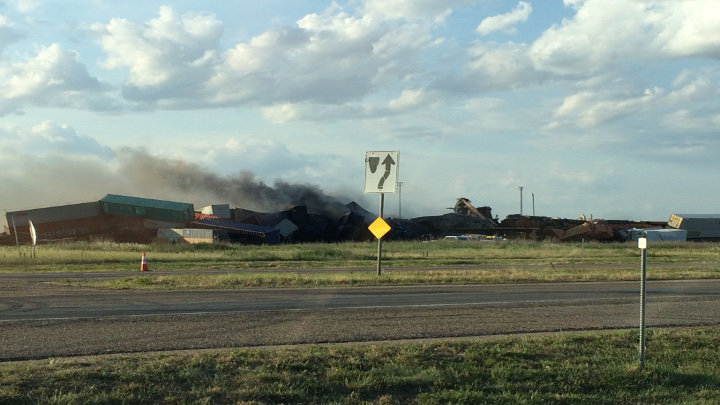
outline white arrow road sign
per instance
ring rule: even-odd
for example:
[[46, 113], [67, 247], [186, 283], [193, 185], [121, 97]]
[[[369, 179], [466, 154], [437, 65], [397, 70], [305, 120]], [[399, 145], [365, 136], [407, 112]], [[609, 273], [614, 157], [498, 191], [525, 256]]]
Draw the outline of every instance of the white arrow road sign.
[[398, 171], [399, 163], [399, 151], [366, 151], [365, 168], [365, 180], [364, 193], [393, 193], [397, 192]]

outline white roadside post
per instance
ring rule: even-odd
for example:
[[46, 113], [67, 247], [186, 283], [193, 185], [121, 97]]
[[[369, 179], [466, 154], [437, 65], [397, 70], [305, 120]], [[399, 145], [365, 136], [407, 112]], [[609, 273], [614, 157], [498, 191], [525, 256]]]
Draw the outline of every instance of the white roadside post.
[[645, 314], [646, 310], [646, 272], [647, 250], [647, 238], [638, 238], [638, 246], [641, 250], [641, 295], [640, 318], [640, 341], [639, 345], [640, 359], [639, 370], [643, 371], [645, 364], [645, 344], [646, 336], [645, 332], [646, 326], [646, 318]]
[[33, 259], [36, 258], [37, 232], [31, 220], [28, 221], [29, 227], [29, 229], [32, 241], [32, 252], [31, 256]]

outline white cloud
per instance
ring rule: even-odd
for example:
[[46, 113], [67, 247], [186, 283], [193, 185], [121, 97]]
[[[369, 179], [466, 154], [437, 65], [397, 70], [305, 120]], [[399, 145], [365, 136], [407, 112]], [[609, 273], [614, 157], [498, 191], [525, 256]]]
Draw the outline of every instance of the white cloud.
[[566, 97], [563, 103], [556, 111], [556, 117], [568, 118], [582, 128], [593, 127], [609, 121], [613, 121], [656, 106], [662, 98], [664, 91], [658, 88], [644, 90], [640, 95], [619, 96], [595, 93], [589, 91], [585, 91]]
[[392, 109], [380, 108], [368, 103], [319, 104], [315, 104], [308, 101], [294, 103], [279, 103], [266, 107], [262, 108], [263, 117], [267, 120], [275, 124], [286, 124], [295, 121], [310, 121], [359, 120], [371, 118], [385, 118], [395, 113]]
[[[40, 161], [60, 156], [67, 160], [98, 161], [108, 161], [114, 157], [114, 152], [109, 148], [99, 143], [94, 139], [84, 135], [80, 135], [71, 127], [65, 124], [59, 124], [49, 121], [45, 121], [27, 130], [14, 126], [6, 126], [0, 127], [0, 158], [8, 169], [8, 177], [15, 177], [13, 166], [18, 161]], [[52, 178], [56, 173], [46, 173]]]
[[103, 28], [102, 45], [108, 56], [103, 65], [107, 69], [126, 68], [130, 71], [124, 89], [125, 96], [133, 100], [154, 100], [166, 98], [176, 98], [197, 97], [198, 87], [212, 76], [217, 60], [216, 54], [218, 43], [223, 31], [223, 24], [212, 15], [189, 13], [178, 15], [170, 7], [160, 7], [159, 17], [142, 24], [138, 24], [122, 19], [113, 19]]
[[10, 79], [4, 97], [10, 99], [39, 95], [44, 96], [45, 92], [52, 89], [56, 92], [79, 91], [100, 88], [100, 83], [89, 75], [86, 69], [78, 60], [78, 55], [70, 51], [65, 51], [59, 44], [54, 44], [48, 47], [43, 47], [38, 53], [37, 57], [24, 64], [15, 64], [15, 73]]
[[454, 91], [467, 92], [483, 92], [493, 89], [519, 89], [536, 87], [553, 78], [552, 74], [536, 70], [528, 54], [528, 48], [527, 44], [509, 42], [501, 44], [497, 43], [477, 42], [467, 49], [470, 60], [465, 66], [465, 70], [459, 78], [451, 80], [449, 84], [441, 84], [449, 87]]
[[667, 95], [668, 103], [678, 106], [687, 105], [688, 103], [715, 100], [720, 96], [720, 85], [711, 78], [704, 75], [697, 75], [691, 78], [686, 76], [688, 72], [682, 72], [673, 83], [676, 88]]
[[502, 31], [511, 33], [517, 31], [514, 27], [516, 24], [527, 21], [532, 11], [532, 7], [528, 2], [520, 1], [517, 7], [508, 13], [496, 16], [489, 17], [480, 22], [475, 31], [483, 36], [495, 31]]
[[715, 128], [717, 127], [717, 122], [714, 122], [717, 116], [705, 115], [698, 116], [697, 112], [685, 109], [680, 109], [662, 117], [662, 124], [668, 128], [681, 132], [690, 132], [694, 133], [701, 132], [706, 132], [710, 131], [715, 132]]
[[[607, 81], [626, 76], [628, 72], [646, 70], [654, 64], [669, 60], [688, 57], [715, 58], [720, 56], [720, 12], [715, 12], [720, 3], [706, 0], [690, 0], [674, 2], [615, 0], [586, 0], [565, 2], [577, 10], [574, 17], [550, 27], [532, 43], [501, 43], [477, 41], [469, 46], [467, 54], [469, 59], [460, 75], [440, 82], [439, 86], [454, 92], [483, 92], [494, 89], [517, 89], [537, 88], [552, 83], [566, 82], [588, 87], [607, 86]], [[522, 2], [512, 13], [485, 19], [478, 28], [481, 34], [510, 27], [530, 13], [530, 7], [525, 9]]]
[[243, 162], [243, 169], [258, 173], [262, 173], [264, 177], [271, 179], [280, 178], [293, 179], [302, 178], [311, 164], [310, 157], [290, 151], [286, 145], [276, 140], [270, 139], [230, 138], [221, 149], [213, 145], [207, 152], [211, 158], [207, 161], [219, 168], [230, 167], [239, 161]]
[[298, 119], [301, 113], [299, 104], [283, 103], [263, 108], [263, 117], [269, 121], [278, 124], [283, 124]]
[[720, 83], [715, 73], [705, 71], [696, 71], [685, 69], [677, 75], [672, 84], [673, 90], [669, 92], [662, 102], [668, 111], [662, 117], [663, 124], [668, 128], [680, 133], [707, 134], [716, 134], [720, 115], [717, 108], [717, 101], [720, 97]]
[[705, 57], [715, 59], [720, 59], [720, 3], [714, 0], [699, 0], [695, 1], [684, 1], [667, 4], [667, 8], [658, 13], [658, 22], [664, 24], [664, 29], [661, 35], [666, 42], [662, 46], [661, 50], [667, 52], [670, 56], [679, 57]]
[[35, 153], [47, 153], [69, 155], [87, 155], [105, 159], [114, 156], [111, 149], [98, 143], [95, 139], [87, 136], [80, 135], [72, 128], [65, 124], [58, 124], [50, 121], [46, 121], [33, 127], [30, 132], [22, 137], [25, 145], [22, 149], [31, 150]]
[[[389, 23], [367, 16], [351, 16], [334, 5], [321, 14], [309, 14], [298, 20], [295, 27], [282, 26], [273, 28], [237, 45], [223, 53], [217, 49], [223, 26], [214, 16], [187, 13], [180, 16], [168, 7], [161, 7], [159, 17], [144, 24], [139, 24], [122, 19], [114, 19], [98, 29], [103, 33], [102, 44], [108, 56], [102, 66], [110, 69], [127, 68], [129, 72], [122, 95], [133, 102], [146, 103], [151, 108], [189, 108], [249, 104], [265, 106], [287, 105], [307, 101], [329, 104], [341, 104], [359, 100], [379, 86], [396, 82], [412, 74], [416, 68], [414, 61], [423, 50], [437, 44], [426, 27], [411, 24]], [[269, 112], [276, 122], [284, 120], [272, 112], [280, 112], [276, 107], [270, 107]]]
[[501, 138], [511, 133], [516, 130], [525, 130], [534, 126], [538, 121], [542, 119], [543, 114], [528, 108], [521, 108], [512, 101], [493, 97], [485, 97], [483, 98], [474, 98], [467, 101], [461, 108], [467, 112], [468, 116], [457, 120], [464, 123], [464, 128], [463, 132], [470, 133], [481, 133], [487, 138]]
[[559, 120], [549, 123], [545, 128], [546, 130], [559, 127], [566, 124], [576, 125], [581, 128], [588, 128], [611, 124], [616, 124], [625, 118], [630, 117], [637, 121], [645, 122], [645, 127], [654, 128], [658, 123], [658, 119], [662, 118], [668, 128], [700, 128], [702, 122], [707, 130], [713, 130], [712, 121], [717, 113], [716, 101], [720, 95], [720, 84], [717, 78], [705, 72], [697, 72], [687, 69], [679, 73], [673, 82], [670, 91], [658, 87], [642, 89], [634, 89], [626, 84], [618, 83], [600, 85], [595, 89], [585, 89], [566, 97], [555, 111], [555, 118]]
[[107, 89], [105, 85], [88, 73], [87, 69], [79, 60], [78, 53], [64, 50], [59, 44], [54, 44], [47, 47], [42, 47], [35, 58], [31, 59], [24, 63], [18, 63], [6, 68], [8, 80], [0, 81], [0, 114], [19, 109], [25, 104], [44, 106], [91, 108], [89, 101], [93, 100], [92, 94], [101, 92]]
[[389, 107], [393, 109], [401, 109], [417, 105], [421, 103], [425, 98], [425, 94], [424, 90], [403, 90], [401, 96], [395, 99], [389, 101]]
[[13, 22], [7, 17], [1, 14], [0, 15], [0, 58], [5, 47], [17, 41], [23, 37], [23, 34], [15, 28]]
[[648, 14], [643, 2], [630, 2], [626, 0], [587, 0], [580, 6], [573, 20], [564, 20], [562, 25], [552, 27], [543, 33], [541, 37], [533, 43], [529, 53], [537, 68], [561, 74], [593, 74], [618, 61], [625, 61], [630, 57], [652, 56], [652, 41], [658, 33], [656, 27], [648, 24]]
[[326, 14], [310, 14], [299, 20], [297, 28], [289, 27], [278, 28], [264, 33], [251, 39], [248, 43], [239, 44], [224, 55], [224, 63], [217, 68], [217, 75], [208, 83], [208, 88], [215, 96], [213, 102], [221, 104], [241, 103], [253, 100], [262, 104], [280, 104], [308, 101], [327, 104], [341, 104], [358, 100], [382, 85], [395, 82], [412, 72], [417, 54], [434, 43], [427, 30], [418, 26], [408, 25], [389, 26], [368, 17], [355, 17], [342, 12]]
[[29, 13], [33, 11], [39, 7], [39, 3], [35, 0], [14, 0], [13, 3], [17, 10], [22, 13]]
[[589, 75], [605, 71], [610, 68], [621, 67], [679, 57], [697, 57], [720, 58], [720, 3], [714, 0], [657, 1], [601, 0], [586, 0], [581, 2], [565, 2], [578, 9], [573, 19], [563, 20], [562, 24], [548, 29], [532, 44], [530, 55], [537, 69], [563, 74], [580, 74]]
[[450, 15], [454, 7], [466, 4], [470, 4], [478, 2], [478, 0], [446, 0], [442, 1], [430, 0], [365, 0], [365, 12], [369, 15], [377, 15], [391, 19], [426, 19], [437, 22], [443, 22], [446, 17]]

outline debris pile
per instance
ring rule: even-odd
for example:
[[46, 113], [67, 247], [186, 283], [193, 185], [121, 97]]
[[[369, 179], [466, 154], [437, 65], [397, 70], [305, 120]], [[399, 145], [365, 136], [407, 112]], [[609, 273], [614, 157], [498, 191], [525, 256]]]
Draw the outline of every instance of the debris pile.
[[622, 231], [628, 229], [661, 228], [667, 226], [667, 222], [639, 221], [611, 220], [586, 218], [583, 214], [579, 219], [566, 219], [537, 216], [509, 215], [500, 223], [500, 227], [505, 231], [505, 235], [527, 240], [576, 241], [585, 240], [608, 241], [623, 241], [628, 239]]
[[[96, 202], [5, 213], [5, 234], [0, 239], [1, 244], [15, 244], [15, 231], [20, 242], [24, 243], [29, 240], [28, 221], [33, 220], [41, 242], [80, 240], [111, 240], [121, 242], [147, 243], [156, 240], [178, 243], [211, 243], [221, 241], [233, 243], [260, 244], [319, 242], [370, 241], [376, 239], [367, 228], [377, 217], [354, 201], [344, 205], [334, 200], [331, 206], [312, 205], [312, 213], [309, 205], [292, 205], [278, 212], [259, 212], [241, 208], [231, 208], [229, 204], [211, 205], [196, 211], [192, 204], [113, 195], [109, 195]], [[433, 240], [453, 235], [474, 235], [476, 240], [485, 238], [563, 241], [594, 240], [603, 241], [628, 240], [629, 229], [664, 228], [668, 223], [587, 219], [584, 215], [577, 219], [563, 219], [538, 216], [510, 215], [501, 221], [493, 217], [491, 208], [487, 206], [475, 208], [468, 198], [458, 198], [450, 213], [408, 219], [384, 218], [392, 229], [383, 237], [388, 240]]]
[[458, 213], [458, 214], [487, 219], [492, 219], [491, 207], [485, 206], [477, 209], [472, 205], [470, 200], [464, 197], [458, 199], [454, 207], [454, 212]]

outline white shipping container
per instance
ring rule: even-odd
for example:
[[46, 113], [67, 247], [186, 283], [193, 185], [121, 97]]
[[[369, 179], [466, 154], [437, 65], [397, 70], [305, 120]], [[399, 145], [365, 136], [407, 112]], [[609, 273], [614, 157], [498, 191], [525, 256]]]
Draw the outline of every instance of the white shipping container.
[[647, 238], [648, 242], [671, 241], [687, 241], [687, 231], [683, 229], [650, 228], [640, 228], [638, 229], [629, 229], [624, 231], [628, 238], [627, 240], [636, 241], [640, 238]]
[[182, 231], [183, 238], [202, 239], [206, 239], [211, 241], [215, 239], [224, 239], [228, 237], [228, 231], [220, 229], [210, 229], [188, 228], [184, 228]]
[[170, 241], [176, 241], [182, 239], [183, 229], [163, 228], [158, 229], [157, 237], [162, 239], [166, 239]]

